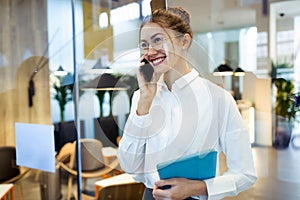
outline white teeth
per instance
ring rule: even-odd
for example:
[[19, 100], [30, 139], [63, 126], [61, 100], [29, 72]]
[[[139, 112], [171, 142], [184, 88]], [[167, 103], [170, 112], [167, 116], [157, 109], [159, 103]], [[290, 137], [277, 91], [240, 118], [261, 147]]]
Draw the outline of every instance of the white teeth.
[[159, 58], [157, 59], [152, 61], [154, 65], [155, 64], [156, 64], [163, 61], [165, 59], [163, 58]]

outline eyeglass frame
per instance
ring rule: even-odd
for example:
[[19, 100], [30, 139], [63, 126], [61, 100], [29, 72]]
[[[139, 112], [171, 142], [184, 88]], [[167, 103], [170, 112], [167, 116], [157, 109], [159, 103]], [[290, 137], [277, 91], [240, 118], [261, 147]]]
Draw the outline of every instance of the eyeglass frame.
[[[162, 50], [160, 49], [164, 49], [163, 48], [164, 41], [169, 40], [173, 40], [171, 39], [179, 37], [184, 36], [184, 34], [180, 34], [172, 37], [165, 38], [163, 34], [162, 33], [159, 33], [155, 34], [155, 35], [151, 37], [152, 42], [148, 43], [150, 42], [143, 41], [146, 43], [147, 43], [148, 47], [144, 48], [140, 46], [142, 46], [141, 43], [143, 42], [139, 42], [138, 48], [139, 47], [141, 53], [144, 54], [149, 51], [150, 47], [151, 44], [151, 48], [156, 50], [157, 51]], [[157, 35], [162, 35], [162, 40], [161, 44], [154, 44], [153, 46], [153, 40], [157, 38]], [[158, 46], [160, 45], [160, 47], [159, 48], [155, 48]]]

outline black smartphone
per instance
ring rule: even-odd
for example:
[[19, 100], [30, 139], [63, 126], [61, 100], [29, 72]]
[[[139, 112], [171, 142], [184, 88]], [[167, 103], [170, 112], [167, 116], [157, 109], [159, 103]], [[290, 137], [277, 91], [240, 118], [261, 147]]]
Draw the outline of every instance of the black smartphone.
[[140, 71], [141, 71], [144, 77], [147, 82], [151, 82], [150, 81], [152, 78], [154, 71], [154, 70], [151, 64], [144, 58], [141, 62], [142, 62], [146, 63], [140, 67]]

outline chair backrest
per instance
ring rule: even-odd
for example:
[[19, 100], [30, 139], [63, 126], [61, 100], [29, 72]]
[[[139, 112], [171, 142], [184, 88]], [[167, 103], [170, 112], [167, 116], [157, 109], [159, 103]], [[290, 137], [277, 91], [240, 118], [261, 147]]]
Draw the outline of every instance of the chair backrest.
[[10, 179], [20, 174], [20, 169], [16, 164], [16, 151], [15, 147], [9, 146], [4, 146], [0, 147], [0, 183]]
[[116, 140], [119, 135], [119, 127], [117, 123], [118, 119], [119, 118], [115, 116], [112, 116], [108, 117], [94, 118], [94, 124], [95, 138], [101, 141], [105, 147], [113, 145], [118, 145]]
[[[82, 171], [85, 172], [97, 170], [102, 168], [105, 166], [104, 162], [102, 149], [103, 147], [102, 143], [99, 140], [95, 139], [81, 139], [81, 153], [82, 167]], [[76, 160], [73, 156], [73, 158], [71, 158], [71, 163], [72, 163], [74, 167], [72, 168], [76, 169]], [[73, 155], [76, 156], [76, 154]]]
[[74, 152], [75, 147], [75, 143], [67, 142], [69, 143], [64, 144], [64, 145], [60, 150], [56, 157], [56, 160], [59, 162], [68, 163], [70, 162], [70, 158], [71, 156]]
[[125, 184], [113, 185], [105, 187], [104, 187], [99, 190], [99, 195], [97, 200], [121, 200], [119, 199], [126, 200], [141, 200], [143, 196], [144, 188], [145, 188], [143, 184], [144, 183], [129, 183]]

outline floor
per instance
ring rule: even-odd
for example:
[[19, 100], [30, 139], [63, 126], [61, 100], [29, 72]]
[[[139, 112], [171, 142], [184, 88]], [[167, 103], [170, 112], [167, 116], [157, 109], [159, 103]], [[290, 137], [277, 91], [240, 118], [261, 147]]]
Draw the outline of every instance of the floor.
[[242, 200], [300, 200], [300, 150], [296, 150], [292, 148], [289, 148], [285, 150], [275, 150], [274, 148], [258, 147], [254, 147], [253, 150], [255, 165], [257, 171], [258, 179], [252, 188], [239, 194], [238, 196], [225, 199], [227, 200], [231, 200], [235, 199]]
[[[252, 188], [239, 194], [238, 196], [227, 198], [225, 200], [232, 200], [234, 199], [243, 200], [300, 200], [300, 149], [296, 149], [292, 147], [284, 150], [277, 150], [271, 147], [253, 147], [253, 154], [258, 177], [258, 179]], [[41, 199], [39, 182], [35, 180], [35, 173], [31, 173], [22, 183], [22, 185], [24, 200], [39, 200]], [[66, 199], [66, 193], [67, 189], [66, 180], [66, 175], [63, 174], [61, 185], [62, 199]], [[16, 200], [20, 199], [18, 192], [15, 188], [15, 198]], [[93, 183], [89, 183], [87, 187], [93, 190]]]

